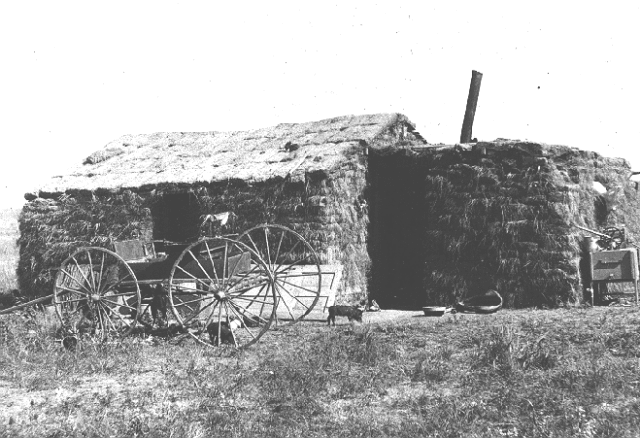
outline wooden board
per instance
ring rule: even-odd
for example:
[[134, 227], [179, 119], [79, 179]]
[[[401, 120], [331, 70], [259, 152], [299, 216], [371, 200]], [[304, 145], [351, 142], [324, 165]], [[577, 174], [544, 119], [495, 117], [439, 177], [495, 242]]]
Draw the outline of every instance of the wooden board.
[[[311, 292], [317, 290], [317, 267], [312, 265], [306, 265], [293, 268], [288, 271], [287, 282], [291, 284], [289, 290], [296, 293], [295, 297], [283, 294], [283, 302], [280, 303], [277, 312], [280, 313], [286, 313], [288, 309], [296, 310], [301, 308], [303, 304], [310, 305], [315, 297], [315, 293]], [[342, 265], [337, 264], [333, 265], [320, 265], [321, 278], [320, 283], [320, 296], [314, 308], [315, 311], [321, 310], [324, 314], [328, 306], [334, 305], [335, 299], [335, 292], [341, 280], [343, 269]], [[293, 277], [298, 273], [300, 277]]]
[[610, 251], [603, 251], [591, 253], [591, 259], [592, 281], [634, 281], [638, 279], [638, 265], [637, 250], [632, 248], [627, 249]]

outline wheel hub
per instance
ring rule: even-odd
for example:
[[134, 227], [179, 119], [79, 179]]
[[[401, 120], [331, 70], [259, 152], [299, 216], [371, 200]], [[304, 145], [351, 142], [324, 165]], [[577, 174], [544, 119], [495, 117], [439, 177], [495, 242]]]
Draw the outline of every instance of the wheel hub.
[[222, 300], [226, 299], [226, 295], [225, 292], [221, 290], [218, 290], [214, 292], [215, 299]]
[[91, 295], [91, 301], [94, 303], [96, 303], [100, 301], [100, 295], [96, 294], [92, 294], [94, 295]]

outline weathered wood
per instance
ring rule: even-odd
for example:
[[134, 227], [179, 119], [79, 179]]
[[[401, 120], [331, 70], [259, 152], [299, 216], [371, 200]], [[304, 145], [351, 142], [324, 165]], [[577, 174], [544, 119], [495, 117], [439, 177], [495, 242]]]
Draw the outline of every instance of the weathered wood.
[[479, 94], [482, 77], [482, 73], [473, 70], [465, 113], [461, 132], [460, 143], [470, 143], [472, 138], [472, 130]]

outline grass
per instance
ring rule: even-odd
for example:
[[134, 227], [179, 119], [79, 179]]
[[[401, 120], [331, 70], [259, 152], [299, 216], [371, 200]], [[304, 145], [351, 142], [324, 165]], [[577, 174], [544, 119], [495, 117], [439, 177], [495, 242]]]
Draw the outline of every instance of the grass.
[[267, 436], [444, 436], [448, 437], [543, 436], [637, 436], [640, 430], [640, 311], [635, 308], [579, 308], [548, 311], [506, 311], [492, 316], [450, 315], [439, 319], [421, 318], [330, 328], [314, 322], [271, 330], [255, 347], [245, 352], [220, 353], [187, 343], [176, 345], [161, 339], [127, 338], [119, 342], [93, 343], [85, 339], [75, 352], [65, 351], [56, 340], [56, 320], [49, 315], [13, 315], [3, 320], [14, 336], [0, 347], [0, 387], [8, 396], [0, 402], [0, 436], [9, 436]]
[[17, 283], [16, 270], [19, 253], [19, 249], [16, 242], [19, 236], [18, 225], [18, 221], [19, 209], [0, 209], [0, 293], [17, 288]]

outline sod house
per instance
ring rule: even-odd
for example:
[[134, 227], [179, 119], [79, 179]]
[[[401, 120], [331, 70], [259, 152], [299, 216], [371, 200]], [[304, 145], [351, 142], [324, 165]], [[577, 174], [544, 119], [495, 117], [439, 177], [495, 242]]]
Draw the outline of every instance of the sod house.
[[341, 263], [344, 269], [337, 301], [351, 302], [367, 296], [387, 308], [418, 308], [427, 304], [453, 304], [456, 300], [494, 288], [500, 292], [509, 308], [580, 301], [585, 282], [580, 269], [582, 232], [574, 224], [596, 229], [611, 225], [624, 226], [631, 240], [640, 237], [638, 190], [627, 161], [569, 147], [503, 140], [456, 146], [429, 145], [406, 117], [397, 113], [339, 117], [310, 123], [290, 124], [243, 132], [163, 133], [124, 136], [94, 153], [70, 173], [54, 177], [35, 193], [29, 193], [20, 220], [20, 259], [18, 271], [21, 290], [33, 295], [49, 294], [58, 264], [76, 247], [90, 245], [112, 247], [115, 241], [133, 239], [164, 239], [181, 242], [197, 239], [202, 216], [231, 210], [233, 217], [224, 232], [237, 233], [261, 223], [279, 223], [300, 232], [318, 252], [323, 264]]

